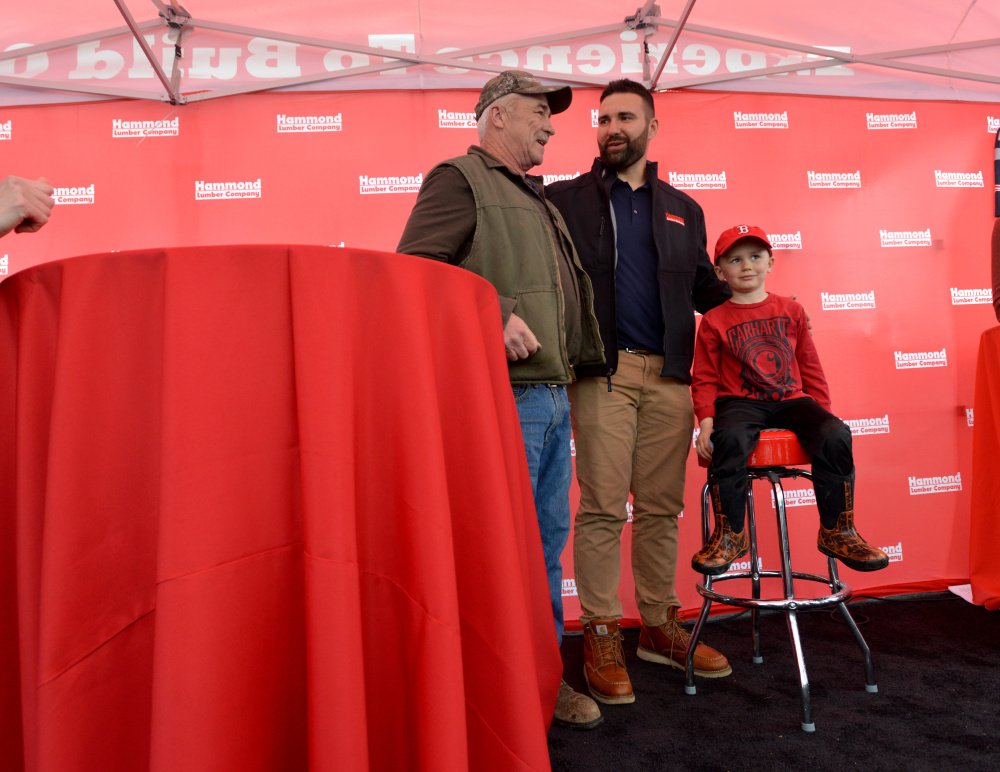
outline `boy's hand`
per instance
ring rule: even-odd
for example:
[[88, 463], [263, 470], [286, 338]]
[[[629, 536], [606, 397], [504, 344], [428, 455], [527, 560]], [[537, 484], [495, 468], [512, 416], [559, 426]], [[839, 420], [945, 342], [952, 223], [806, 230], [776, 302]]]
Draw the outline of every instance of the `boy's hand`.
[[713, 430], [714, 418], [710, 417], [702, 420], [699, 425], [700, 432], [695, 442], [695, 449], [699, 457], [707, 461], [711, 459], [713, 447], [710, 438]]

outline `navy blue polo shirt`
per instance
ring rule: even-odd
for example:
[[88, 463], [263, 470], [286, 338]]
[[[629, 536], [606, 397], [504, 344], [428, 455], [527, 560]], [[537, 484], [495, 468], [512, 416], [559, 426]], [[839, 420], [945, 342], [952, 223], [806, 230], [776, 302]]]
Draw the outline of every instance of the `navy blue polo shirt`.
[[619, 348], [641, 348], [663, 353], [664, 325], [657, 276], [658, 260], [652, 232], [652, 191], [648, 183], [633, 191], [629, 184], [616, 177], [611, 187], [610, 196], [615, 218], [617, 253], [617, 261], [615, 270], [617, 343]]

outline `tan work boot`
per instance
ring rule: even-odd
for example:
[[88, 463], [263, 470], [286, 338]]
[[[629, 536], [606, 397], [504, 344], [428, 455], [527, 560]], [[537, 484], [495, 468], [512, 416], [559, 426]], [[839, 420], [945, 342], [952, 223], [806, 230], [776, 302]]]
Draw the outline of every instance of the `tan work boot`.
[[[668, 619], [664, 624], [657, 626], [647, 626], [644, 622], [641, 628], [637, 653], [639, 659], [663, 664], [686, 671], [686, 657], [691, 635], [677, 620], [677, 607], [671, 607], [668, 612]], [[726, 677], [732, 673], [732, 669], [727, 659], [723, 654], [699, 641], [695, 649], [693, 660], [694, 675], [710, 678]]]
[[739, 533], [733, 531], [725, 514], [716, 514], [714, 530], [708, 543], [692, 557], [692, 567], [700, 573], [711, 576], [715, 576], [725, 573], [733, 561], [746, 554], [749, 549], [748, 531], [745, 526]]
[[635, 702], [633, 689], [625, 666], [622, 645], [623, 637], [619, 629], [618, 620], [611, 618], [606, 619], [593, 619], [584, 624], [584, 673], [591, 695], [598, 701], [609, 704], [626, 704]]
[[819, 551], [826, 555], [838, 559], [850, 568], [859, 571], [874, 571], [887, 567], [889, 560], [885, 552], [868, 544], [856, 530], [853, 521], [853, 509], [840, 514], [836, 526], [832, 529], [827, 529], [820, 525], [817, 543]]
[[595, 728], [603, 722], [603, 718], [597, 705], [592, 699], [572, 689], [566, 682], [562, 680], [553, 717], [553, 723], [564, 727], [581, 730], [589, 730]]

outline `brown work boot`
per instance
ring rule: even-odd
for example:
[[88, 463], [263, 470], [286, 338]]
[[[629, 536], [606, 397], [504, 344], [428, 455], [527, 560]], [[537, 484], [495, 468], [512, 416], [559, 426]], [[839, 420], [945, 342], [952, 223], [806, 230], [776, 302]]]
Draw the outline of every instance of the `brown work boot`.
[[592, 699], [574, 690], [563, 679], [561, 683], [553, 718], [553, 723], [563, 727], [581, 730], [587, 730], [595, 728], [603, 722], [603, 718], [597, 705]]
[[835, 528], [827, 529], [821, 525], [818, 536], [817, 545], [820, 552], [831, 557], [838, 559], [852, 569], [865, 572], [879, 570], [888, 566], [889, 559], [885, 552], [868, 544], [855, 529], [853, 521], [853, 509], [840, 513]]
[[598, 701], [609, 704], [626, 704], [635, 702], [633, 689], [625, 666], [622, 645], [623, 637], [616, 619], [593, 619], [584, 624], [584, 673], [591, 695]]
[[[686, 655], [690, 640], [690, 633], [680, 625], [676, 617], [678, 609], [672, 606], [668, 612], [668, 619], [664, 624], [657, 626], [647, 626], [644, 622], [641, 628], [637, 653], [638, 657], [646, 661], [660, 663], [686, 671]], [[727, 659], [723, 654], [699, 641], [695, 649], [693, 660], [694, 675], [710, 678], [726, 677], [732, 673], [732, 669]]]
[[708, 544], [692, 557], [692, 567], [697, 571], [706, 575], [713, 576], [725, 573], [733, 561], [746, 554], [749, 549], [748, 531], [745, 527], [739, 532], [735, 532], [731, 529], [726, 514], [716, 514], [714, 530]]

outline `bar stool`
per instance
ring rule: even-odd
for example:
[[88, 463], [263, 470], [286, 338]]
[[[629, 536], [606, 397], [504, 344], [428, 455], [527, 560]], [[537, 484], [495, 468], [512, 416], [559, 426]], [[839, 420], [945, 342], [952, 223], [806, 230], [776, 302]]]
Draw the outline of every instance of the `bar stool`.
[[[802, 650], [796, 614], [800, 611], [836, 606], [852, 633], [862, 652], [866, 676], [866, 692], [878, 692], [870, 650], [845, 604], [852, 596], [852, 589], [839, 578], [835, 558], [827, 557], [828, 576], [792, 571], [782, 479], [802, 477], [812, 481], [811, 471], [799, 467], [812, 461], [792, 431], [776, 429], [762, 431], [758, 445], [748, 461], [748, 475], [746, 525], [749, 529], [750, 555], [750, 570], [731, 571], [716, 577], [707, 576], [695, 588], [704, 599], [701, 611], [692, 632], [687, 652], [685, 694], [696, 694], [693, 660], [694, 651], [714, 601], [751, 610], [753, 663], [763, 663], [760, 647], [759, 613], [761, 609], [777, 609], [785, 613], [799, 676], [802, 707], [801, 728], [807, 732], [816, 731], [812, 716], [809, 683]], [[779, 570], [760, 571], [754, 507], [753, 480], [769, 481], [775, 500], [781, 565]], [[751, 579], [751, 598], [729, 595], [713, 590], [713, 583], [746, 578]], [[829, 593], [818, 597], [795, 597], [794, 580], [822, 583], [829, 587]], [[709, 486], [706, 482], [702, 492], [702, 542], [707, 543], [710, 537]], [[761, 579], [781, 578], [782, 597], [761, 597]], [[700, 458], [699, 465], [708, 466]]]

